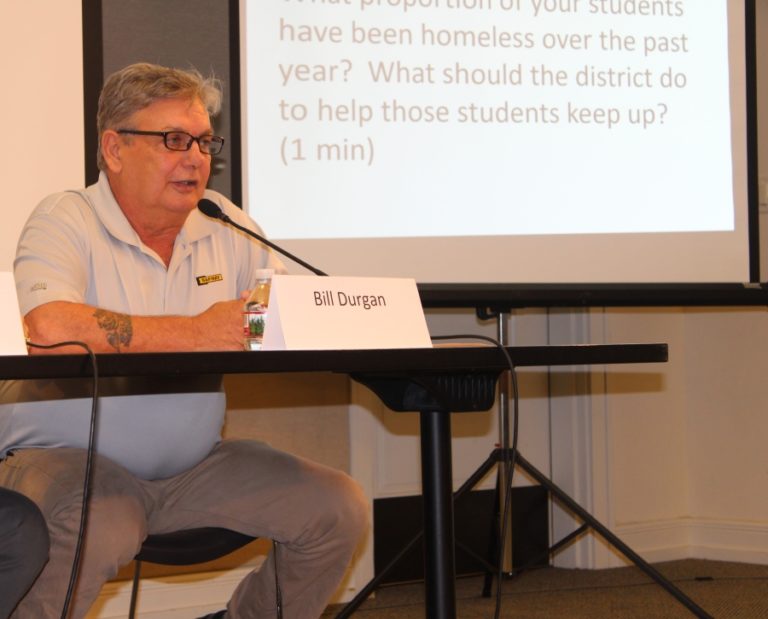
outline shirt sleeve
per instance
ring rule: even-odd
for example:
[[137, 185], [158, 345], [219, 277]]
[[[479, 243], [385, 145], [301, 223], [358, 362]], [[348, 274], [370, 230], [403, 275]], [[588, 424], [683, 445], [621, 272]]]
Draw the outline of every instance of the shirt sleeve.
[[14, 263], [14, 272], [20, 308], [22, 315], [43, 304], [54, 301], [84, 302], [89, 279], [86, 269], [88, 263], [87, 238], [87, 206], [79, 194], [66, 192], [48, 197], [36, 207], [21, 232]]

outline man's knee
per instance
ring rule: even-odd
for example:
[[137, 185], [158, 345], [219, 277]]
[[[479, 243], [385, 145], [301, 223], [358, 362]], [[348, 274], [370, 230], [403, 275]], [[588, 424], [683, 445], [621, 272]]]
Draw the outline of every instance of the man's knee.
[[112, 577], [119, 567], [131, 561], [138, 552], [147, 534], [146, 516], [143, 507], [135, 497], [129, 496], [95, 497], [90, 506], [87, 533], [88, 544], [87, 553], [92, 554], [96, 548], [108, 570], [108, 576]]
[[345, 495], [347, 502], [347, 517], [354, 526], [359, 536], [369, 526], [369, 502], [362, 489], [357, 482], [350, 477], [347, 476], [348, 489]]
[[333, 523], [336, 534], [344, 539], [353, 546], [360, 540], [369, 523], [369, 504], [359, 484], [348, 475], [339, 471], [334, 471], [325, 482], [318, 489], [318, 501], [316, 506], [329, 522]]
[[[147, 525], [144, 507], [139, 498], [130, 494], [111, 493], [99, 487], [89, 496], [88, 515], [85, 530], [84, 570], [92, 571], [105, 578], [112, 578], [121, 566], [130, 562], [137, 553], [147, 533]], [[73, 488], [68, 492], [60, 493], [49, 512], [48, 523], [52, 543], [73, 553], [78, 539], [83, 506], [83, 496], [80, 488]]]

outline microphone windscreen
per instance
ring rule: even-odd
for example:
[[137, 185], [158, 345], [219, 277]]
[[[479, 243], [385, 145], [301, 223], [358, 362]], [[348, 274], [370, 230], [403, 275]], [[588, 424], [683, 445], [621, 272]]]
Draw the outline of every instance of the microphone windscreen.
[[203, 198], [198, 203], [198, 209], [204, 214], [209, 217], [215, 218], [222, 219], [224, 214], [219, 206], [209, 199]]

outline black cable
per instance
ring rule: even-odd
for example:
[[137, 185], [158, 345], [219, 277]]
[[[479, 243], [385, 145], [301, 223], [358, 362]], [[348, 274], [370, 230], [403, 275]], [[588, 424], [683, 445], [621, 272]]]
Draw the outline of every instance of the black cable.
[[282, 608], [282, 596], [278, 574], [278, 561], [277, 557], [278, 545], [274, 539], [272, 540], [273, 546], [273, 556], [275, 576], [276, 613], [278, 619], [282, 619], [283, 615]]
[[515, 470], [518, 438], [519, 420], [519, 393], [516, 368], [508, 350], [497, 340], [487, 336], [471, 334], [459, 334], [444, 336], [431, 336], [432, 340], [477, 339], [491, 343], [501, 350], [507, 360], [508, 365], [513, 406], [512, 407], [513, 426], [512, 433], [512, 445], [507, 444], [507, 434], [502, 431], [502, 442], [501, 446], [503, 458], [502, 462], [504, 473], [503, 478], [505, 482], [501, 528], [499, 538], [499, 548], [497, 564], [497, 585], [494, 618], [498, 619], [500, 615], [501, 601], [501, 587], [503, 576], [503, 551], [508, 533], [508, 522], [511, 505], [512, 478]]
[[69, 612], [69, 608], [79, 573], [83, 543], [87, 526], [88, 508], [90, 497], [90, 483], [93, 460], [95, 449], [95, 440], [98, 403], [98, 370], [96, 356], [86, 343], [78, 341], [67, 341], [49, 345], [44, 345], [27, 342], [28, 346], [41, 349], [53, 349], [68, 346], [77, 346], [83, 348], [89, 356], [93, 370], [93, 385], [92, 402], [84, 482], [80, 522], [75, 552], [69, 582], [61, 615], [61, 619], [67, 619]]

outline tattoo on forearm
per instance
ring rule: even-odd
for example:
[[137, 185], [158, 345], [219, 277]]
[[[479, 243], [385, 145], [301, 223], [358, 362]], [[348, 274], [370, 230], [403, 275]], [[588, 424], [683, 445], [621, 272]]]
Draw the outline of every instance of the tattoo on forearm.
[[99, 327], [105, 331], [108, 344], [114, 348], [117, 352], [121, 352], [122, 347], [129, 347], [132, 337], [132, 327], [131, 316], [98, 309], [93, 314], [97, 320]]

